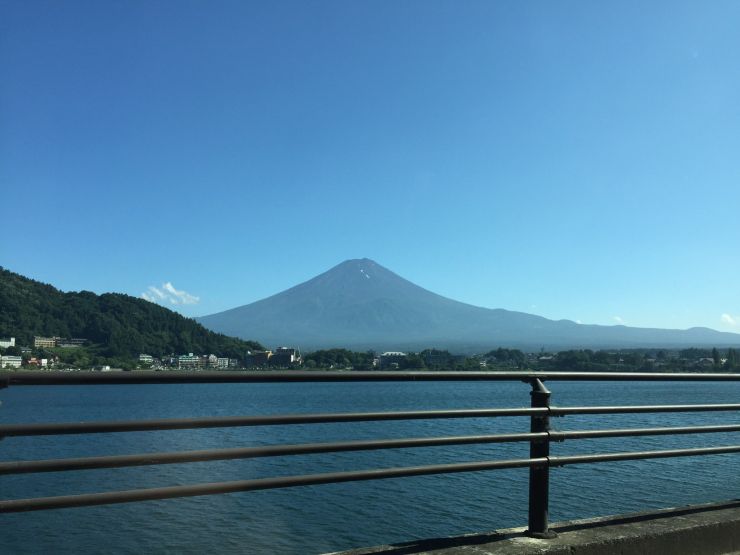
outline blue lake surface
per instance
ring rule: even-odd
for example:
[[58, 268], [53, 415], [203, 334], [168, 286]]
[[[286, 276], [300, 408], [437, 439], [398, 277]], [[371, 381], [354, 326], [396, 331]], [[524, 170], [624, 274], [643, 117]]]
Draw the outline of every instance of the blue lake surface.
[[[421, 538], [447, 536], [526, 524], [528, 470], [515, 469], [316, 486], [84, 508], [1, 515], [0, 553], [192, 553], [309, 554]], [[49, 422], [329, 412], [452, 409], [529, 406], [529, 387], [524, 383], [491, 382], [345, 383], [158, 385], [14, 387], [0, 391], [0, 421], [7, 423]], [[0, 476], [0, 498], [7, 499], [85, 493], [323, 472], [528, 457], [528, 444], [493, 444], [328, 454], [54, 473]], [[9, 438], [0, 441], [0, 460], [23, 460], [347, 440], [528, 432], [529, 418], [510, 418], [352, 423]], [[551, 471], [550, 511], [552, 521], [739, 498], [738, 454], [570, 466]], [[615, 383], [549, 382], [553, 405], [740, 403], [740, 383]], [[739, 432], [680, 436], [597, 439], [552, 444], [552, 455], [740, 444]], [[655, 414], [570, 416], [553, 420], [554, 428], [562, 430], [739, 423], [736, 413]]]

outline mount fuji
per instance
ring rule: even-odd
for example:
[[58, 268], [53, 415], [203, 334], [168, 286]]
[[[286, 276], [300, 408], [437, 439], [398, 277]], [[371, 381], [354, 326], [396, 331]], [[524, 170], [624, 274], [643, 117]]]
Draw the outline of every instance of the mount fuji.
[[672, 329], [641, 328], [622, 326], [583, 325], [567, 320], [551, 320], [540, 316], [508, 310], [484, 308], [456, 301], [431, 292], [401, 277], [371, 259], [348, 260], [305, 282], [267, 298], [222, 312], [197, 318], [200, 323], [214, 331], [237, 337], [253, 339], [270, 346], [286, 345], [297, 346], [305, 350], [335, 347], [387, 350], [416, 350], [435, 347], [463, 353], [479, 352], [500, 346], [530, 349], [670, 347], [705, 346], [740, 346], [740, 334], [720, 332], [708, 328]]

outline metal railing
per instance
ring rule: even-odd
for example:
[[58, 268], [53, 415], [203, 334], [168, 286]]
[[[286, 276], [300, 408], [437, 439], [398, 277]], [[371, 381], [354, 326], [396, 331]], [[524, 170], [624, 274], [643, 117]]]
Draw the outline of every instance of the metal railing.
[[514, 442], [529, 442], [530, 458], [337, 472], [87, 494], [24, 499], [0, 500], [0, 513], [31, 511], [260, 490], [332, 483], [514, 468], [529, 468], [528, 534], [542, 538], [554, 537], [548, 526], [549, 468], [574, 464], [719, 454], [740, 452], [740, 445], [694, 448], [557, 456], [550, 455], [550, 442], [597, 438], [740, 432], [740, 424], [702, 426], [560, 431], [551, 430], [550, 418], [570, 415], [681, 412], [740, 411], [740, 404], [608, 406], [558, 407], [550, 405], [551, 392], [544, 385], [544, 381], [740, 381], [740, 374], [726, 374], [479, 372], [310, 372], [147, 372], [103, 373], [17, 372], [0, 374], [0, 388], [14, 386], [173, 383], [337, 382], [378, 381], [523, 381], [531, 386], [531, 407], [460, 410], [308, 414], [87, 422], [18, 424], [0, 424], [0, 439], [21, 436], [104, 433], [226, 427], [308, 424], [373, 421], [516, 417], [529, 416], [531, 430], [527, 433], [350, 441], [153, 453], [78, 458], [0, 462], [0, 474], [51, 472], [324, 453]]

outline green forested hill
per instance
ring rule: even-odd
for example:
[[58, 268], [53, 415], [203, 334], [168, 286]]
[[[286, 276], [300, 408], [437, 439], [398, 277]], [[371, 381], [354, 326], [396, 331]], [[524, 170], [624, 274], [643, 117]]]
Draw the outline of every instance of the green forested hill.
[[159, 305], [123, 294], [111, 293], [100, 295], [86, 291], [65, 293], [53, 287], [0, 268], [0, 337], [16, 336], [16, 344], [33, 346], [34, 335], [85, 338], [99, 346], [100, 354], [112, 357], [133, 357], [143, 353], [159, 356], [175, 353], [209, 353], [242, 359], [248, 348], [262, 348], [257, 342], [245, 341], [209, 331], [201, 325]]

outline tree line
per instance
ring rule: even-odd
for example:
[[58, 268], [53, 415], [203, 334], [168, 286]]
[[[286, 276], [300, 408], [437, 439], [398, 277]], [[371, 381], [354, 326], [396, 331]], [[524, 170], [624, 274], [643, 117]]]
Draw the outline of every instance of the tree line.
[[[394, 358], [400, 370], [461, 370], [506, 369], [572, 371], [659, 371], [663, 372], [702, 371], [729, 371], [740, 370], [740, 352], [735, 348], [721, 349], [688, 348], [679, 350], [651, 349], [617, 350], [598, 350], [582, 349], [553, 352], [526, 353], [518, 349], [498, 348], [482, 354], [470, 356], [452, 354], [447, 350], [429, 349], [418, 352], [406, 353], [406, 357]], [[305, 368], [370, 370], [377, 367], [379, 355], [373, 351], [357, 352], [345, 349], [326, 349], [307, 353], [302, 360]]]

